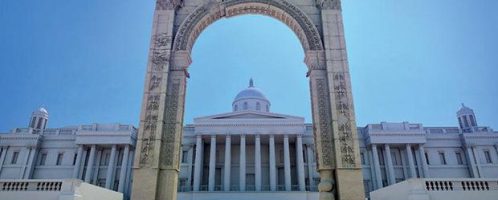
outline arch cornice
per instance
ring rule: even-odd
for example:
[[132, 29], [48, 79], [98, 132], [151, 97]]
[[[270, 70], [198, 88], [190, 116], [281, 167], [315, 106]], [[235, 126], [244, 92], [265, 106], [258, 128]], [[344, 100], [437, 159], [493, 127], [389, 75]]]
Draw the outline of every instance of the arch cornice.
[[186, 51], [190, 52], [196, 39], [203, 30], [209, 25], [215, 21], [223, 17], [228, 17], [246, 14], [261, 14], [275, 18], [284, 23], [293, 30], [298, 37], [305, 51], [314, 50], [323, 50], [323, 45], [321, 37], [318, 30], [308, 16], [296, 6], [285, 0], [228, 0], [221, 2], [209, 1], [203, 5], [198, 7], [185, 19], [177, 30], [174, 41], [174, 51]]

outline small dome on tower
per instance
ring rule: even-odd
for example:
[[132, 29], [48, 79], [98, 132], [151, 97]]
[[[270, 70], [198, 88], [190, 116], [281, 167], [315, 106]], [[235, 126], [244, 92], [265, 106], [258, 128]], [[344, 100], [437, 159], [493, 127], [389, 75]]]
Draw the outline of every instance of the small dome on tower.
[[43, 107], [41, 107], [37, 110], [42, 113], [48, 114], [48, 111]]
[[474, 112], [471, 108], [470, 108], [466, 106], [465, 106], [462, 102], [461, 107], [459, 111], [457, 111], [457, 115], [467, 115], [472, 114], [473, 116]]

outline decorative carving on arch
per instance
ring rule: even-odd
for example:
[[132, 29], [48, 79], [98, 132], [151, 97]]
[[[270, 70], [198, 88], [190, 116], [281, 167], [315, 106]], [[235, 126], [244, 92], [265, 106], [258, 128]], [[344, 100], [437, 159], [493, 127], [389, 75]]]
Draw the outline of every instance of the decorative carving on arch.
[[210, 2], [198, 7], [184, 20], [176, 33], [174, 44], [174, 50], [177, 51], [185, 50], [190, 51], [198, 35], [209, 25], [215, 21], [223, 17], [229, 17], [244, 14], [261, 14], [275, 18], [286, 24], [290, 28], [291, 28], [298, 37], [305, 50], [323, 50], [323, 44], [319, 32], [308, 16], [297, 7], [285, 0], [227, 0], [218, 3]]
[[183, 4], [183, 0], [157, 0], [156, 3], [156, 10], [170, 10], [175, 9], [182, 6]]
[[339, 0], [315, 0], [318, 8], [325, 9], [341, 10], [341, 4]]

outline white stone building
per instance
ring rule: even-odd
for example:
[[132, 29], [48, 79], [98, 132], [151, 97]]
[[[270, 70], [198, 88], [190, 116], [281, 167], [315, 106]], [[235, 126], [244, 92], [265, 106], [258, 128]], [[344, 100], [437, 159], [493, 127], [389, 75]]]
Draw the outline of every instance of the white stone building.
[[[259, 89], [250, 81], [249, 87], [241, 91], [234, 99], [231, 112], [195, 118], [193, 124], [189, 124], [184, 127], [178, 199], [225, 199], [237, 197], [239, 199], [318, 199], [317, 185], [319, 178], [316, 168], [312, 124], [306, 123], [303, 117], [275, 113], [271, 113], [271, 103]], [[475, 114], [470, 108], [463, 106], [457, 113], [459, 127], [425, 127], [421, 124], [407, 123], [389, 123], [371, 124], [358, 128], [360, 150], [366, 193], [412, 178], [472, 178], [468, 180], [486, 180], [498, 178], [498, 133], [487, 127], [478, 126]], [[29, 128], [17, 128], [6, 134], [0, 134], [0, 179], [54, 179], [77, 178], [89, 183], [125, 193], [125, 198], [129, 197], [133, 158], [137, 131], [130, 125], [111, 124], [107, 125], [101, 124], [85, 125], [52, 129], [46, 128], [48, 113], [44, 108], [33, 113]], [[124, 164], [126, 170], [121, 170]]]
[[[317, 188], [319, 177], [316, 171], [312, 125], [304, 122], [304, 118], [269, 112], [271, 103], [251, 81], [249, 87], [238, 94], [232, 104], [232, 112], [196, 118], [193, 124], [185, 125], [181, 162], [179, 189], [181, 199], [210, 199], [214, 195], [232, 195], [244, 192], [243, 199], [261, 198], [261, 193], [270, 194], [277, 193], [284, 198], [304, 198], [298, 194], [311, 194], [311, 199]], [[366, 194], [377, 189], [411, 178], [498, 178], [498, 133], [487, 127], [478, 127], [474, 111], [464, 105], [456, 114], [460, 127], [425, 127], [421, 124], [404, 123], [389, 123], [371, 124], [358, 128], [361, 156]], [[215, 193], [206, 196], [210, 191]], [[282, 192], [288, 192], [286, 197]]]
[[131, 177], [131, 168], [133, 160], [134, 148], [136, 141], [137, 130], [132, 125], [110, 124], [98, 124], [74, 126], [59, 128], [45, 128], [48, 120], [48, 113], [45, 109], [41, 108], [32, 114], [29, 128], [17, 128], [6, 134], [0, 134], [0, 179], [67, 179], [74, 178], [83, 180], [88, 183], [124, 193], [125, 197], [129, 196]]

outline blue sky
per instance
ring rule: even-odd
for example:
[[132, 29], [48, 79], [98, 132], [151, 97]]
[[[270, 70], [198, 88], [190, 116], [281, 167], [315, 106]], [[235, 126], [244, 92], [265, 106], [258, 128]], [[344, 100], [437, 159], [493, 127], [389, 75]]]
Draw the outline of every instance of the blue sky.
[[[455, 113], [462, 102], [475, 109], [479, 123], [498, 129], [497, 80], [498, 24], [498, 1], [488, 0], [437, 0], [400, 1], [390, 0], [375, 1], [343, 0], [343, 11], [349, 60], [358, 126], [383, 121], [402, 121], [419, 122], [428, 125], [457, 126]], [[0, 122], [0, 132], [27, 126], [30, 113], [39, 106], [45, 106], [50, 114], [49, 127], [91, 123], [109, 123], [116, 122], [137, 125], [139, 116], [154, 1], [113, 0], [99, 1], [95, 0], [79, 1], [49, 0], [45, 1], [23, 0], [0, 0]], [[193, 117], [230, 111], [231, 103], [237, 92], [246, 87], [249, 78], [254, 77], [256, 87], [261, 88], [272, 102], [272, 111], [302, 116], [311, 122], [308, 83], [306, 78], [303, 51], [297, 38], [283, 23], [268, 17], [248, 15], [218, 21], [207, 28], [197, 40], [192, 53], [191, 77], [188, 81], [188, 87], [185, 122], [191, 122]]]

